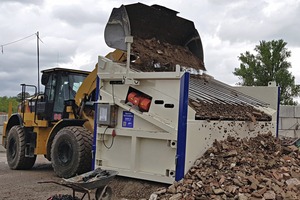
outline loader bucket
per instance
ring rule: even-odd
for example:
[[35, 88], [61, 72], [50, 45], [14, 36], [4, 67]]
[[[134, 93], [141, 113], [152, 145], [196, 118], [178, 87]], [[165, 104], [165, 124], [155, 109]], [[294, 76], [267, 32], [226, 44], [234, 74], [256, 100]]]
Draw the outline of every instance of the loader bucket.
[[126, 51], [125, 37], [128, 36], [138, 37], [142, 39], [150, 39], [155, 38], [161, 41], [174, 45], [186, 47], [197, 57], [203, 62], [203, 49], [201, 40], [197, 30], [196, 30], [193, 22], [177, 16], [177, 12], [162, 6], [156, 5], [148, 6], [141, 3], [135, 3], [137, 4], [123, 5], [119, 8], [115, 8], [113, 9], [105, 29], [105, 42], [109, 47]]

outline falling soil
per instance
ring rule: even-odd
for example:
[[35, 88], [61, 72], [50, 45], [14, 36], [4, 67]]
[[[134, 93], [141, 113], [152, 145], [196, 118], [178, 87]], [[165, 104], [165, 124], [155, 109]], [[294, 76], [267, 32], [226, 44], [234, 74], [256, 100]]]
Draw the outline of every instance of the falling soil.
[[145, 72], [162, 71], [175, 71], [176, 66], [177, 64], [182, 67], [189, 68], [193, 68], [197, 70], [205, 70], [204, 63], [190, 51], [186, 48], [181, 46], [174, 45], [164, 42], [159, 41], [154, 38], [146, 40], [141, 39], [135, 37], [132, 45], [133, 53], [137, 59], [132, 63], [132, 68], [136, 70]]
[[242, 121], [271, 121], [272, 117], [259, 110], [254, 108], [254, 107], [246, 104], [242, 105], [225, 104], [217, 103], [206, 103], [202, 101], [195, 102], [195, 101], [190, 100], [189, 106], [190, 105], [196, 112], [195, 120], [221, 120]]

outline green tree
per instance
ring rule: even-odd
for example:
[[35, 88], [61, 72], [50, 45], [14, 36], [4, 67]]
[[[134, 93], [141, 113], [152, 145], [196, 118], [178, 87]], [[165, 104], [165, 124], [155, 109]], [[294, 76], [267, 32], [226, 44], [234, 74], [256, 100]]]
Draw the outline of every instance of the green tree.
[[0, 97], [0, 112], [8, 113], [6, 112], [8, 112], [9, 102], [12, 102], [12, 105], [13, 113], [16, 113], [17, 111], [18, 106], [19, 102], [18, 103], [17, 97], [11, 97], [3, 96], [5, 97]]
[[280, 86], [281, 90], [280, 103], [284, 105], [295, 105], [298, 103], [293, 100], [293, 97], [299, 96], [300, 92], [300, 86], [295, 84], [295, 78], [292, 73], [287, 70], [291, 67], [291, 63], [286, 60], [291, 56], [291, 52], [286, 47], [287, 43], [280, 39], [281, 40], [264, 41], [260, 41], [260, 44], [255, 47], [256, 54], [255, 55], [247, 51], [245, 53], [241, 53], [239, 57], [238, 57], [241, 63], [239, 68], [235, 68], [233, 74], [239, 77], [240, 80], [239, 85], [248, 86], [267, 86], [269, 81], [275, 81]]

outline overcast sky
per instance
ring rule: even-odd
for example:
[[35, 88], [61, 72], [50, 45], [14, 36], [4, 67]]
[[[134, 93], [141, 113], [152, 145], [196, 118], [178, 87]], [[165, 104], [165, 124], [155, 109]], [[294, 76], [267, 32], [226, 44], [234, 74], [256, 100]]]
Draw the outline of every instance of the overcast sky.
[[[207, 73], [211, 75], [216, 79], [231, 85], [235, 84], [240, 80], [231, 73], [239, 66], [238, 56], [248, 50], [253, 52], [254, 47], [262, 40], [282, 39], [288, 43], [287, 48], [293, 52], [290, 61], [292, 65], [291, 71], [296, 78], [296, 84], [300, 84], [300, 6], [300, 0], [266, 0], [262, 1], [244, 0], [168, 0], [152, 1], [138, 1], [147, 5], [159, 4], [179, 12], [179, 16], [193, 21], [201, 37], [204, 49], [204, 56]], [[105, 44], [103, 35], [105, 26], [113, 8], [126, 4], [136, 3], [137, 1], [107, 0], [74, 0], [70, 1], [64, 0], [0, 0], [0, 46], [33, 34], [39, 31], [40, 37], [43, 43], [40, 44], [40, 70], [55, 67], [60, 67], [90, 70], [94, 68], [98, 55], [105, 55], [112, 50]], [[3, 47], [3, 51], [0, 55], [0, 96], [16, 96], [21, 90], [20, 83], [37, 85], [37, 72], [36, 39], [34, 35], [24, 40]]]

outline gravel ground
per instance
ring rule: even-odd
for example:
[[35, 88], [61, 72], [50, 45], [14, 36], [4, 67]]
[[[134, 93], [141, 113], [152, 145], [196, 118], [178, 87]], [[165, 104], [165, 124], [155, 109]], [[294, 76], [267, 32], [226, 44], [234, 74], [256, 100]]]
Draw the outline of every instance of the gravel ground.
[[[6, 162], [6, 152], [0, 152], [0, 200], [14, 200], [18, 199], [23, 200], [46, 200], [50, 197], [56, 194], [72, 194], [72, 190], [65, 187], [54, 184], [49, 183], [39, 184], [38, 181], [61, 181], [61, 179], [56, 176], [49, 161], [48, 161], [42, 156], [38, 156], [36, 163], [32, 170], [10, 170]], [[138, 180], [121, 177], [116, 177], [110, 184], [114, 194], [113, 200], [127, 199], [130, 200], [149, 199], [151, 193], [155, 191], [159, 188], [166, 185], [158, 183]], [[79, 193], [77, 196], [81, 197]], [[88, 199], [86, 196], [84, 200]]]
[[[2, 130], [3, 126], [0, 126], [0, 200], [14, 200], [18, 199], [23, 200], [46, 200], [50, 197], [56, 194], [72, 194], [72, 190], [65, 187], [49, 183], [40, 184], [39, 181], [61, 181], [61, 178], [57, 177], [54, 172], [50, 162], [42, 156], [38, 156], [35, 164], [32, 170], [10, 170], [6, 161], [6, 152], [2, 145]], [[117, 177], [110, 183], [110, 187], [113, 189], [113, 200], [118, 200], [123, 199], [130, 200], [149, 199], [150, 195], [160, 187], [165, 187], [168, 185], [159, 183], [147, 181], [133, 179], [122, 177]], [[80, 194], [76, 195], [81, 198]], [[84, 200], [88, 199], [86, 196]]]
[[25, 171], [23, 170], [10, 170], [6, 162], [6, 153], [1, 151], [0, 156], [0, 191], [0, 200], [17, 200], [15, 199], [37, 200], [47, 199], [52, 195], [57, 193], [64, 194], [72, 193], [69, 189], [58, 186], [51, 184], [38, 184], [39, 181], [44, 181], [48, 180], [59, 181], [60, 179], [56, 177], [50, 164], [47, 160], [42, 157], [38, 157], [36, 164], [32, 170]]
[[[61, 181], [61, 178], [56, 177], [50, 162], [42, 156], [38, 156], [35, 164], [31, 170], [10, 170], [7, 164], [5, 150], [2, 145], [2, 126], [0, 126], [0, 200], [14, 200], [18, 199], [23, 200], [46, 200], [50, 197], [56, 194], [66, 194], [71, 195], [72, 191], [71, 189], [58, 185], [50, 183], [37, 183], [41, 181]], [[132, 200], [149, 199], [150, 195], [159, 188], [168, 186], [165, 184], [127, 178], [117, 176], [109, 185], [113, 191], [113, 200]], [[80, 194], [76, 195], [81, 198]], [[87, 196], [83, 200], [88, 199]]]

